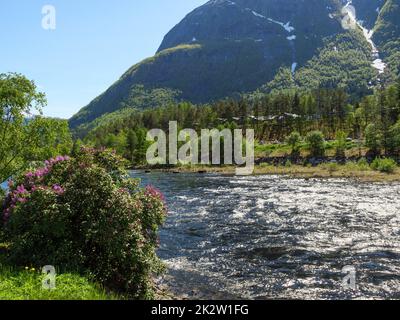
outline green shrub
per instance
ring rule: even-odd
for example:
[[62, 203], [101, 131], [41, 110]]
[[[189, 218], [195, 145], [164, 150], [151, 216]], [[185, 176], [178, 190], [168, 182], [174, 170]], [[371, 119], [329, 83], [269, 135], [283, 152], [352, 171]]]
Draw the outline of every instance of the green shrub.
[[264, 162], [260, 164], [259, 167], [261, 168], [265, 168], [271, 166], [269, 165], [271, 164], [267, 163]]
[[345, 169], [352, 171], [360, 171], [360, 169], [357, 163], [353, 161], [348, 161], [350, 162], [347, 162], [343, 165]]
[[400, 121], [397, 122], [397, 123], [390, 128], [389, 133], [388, 141], [389, 147], [390, 152], [392, 152], [392, 154], [400, 154]]
[[364, 158], [359, 159], [357, 163], [358, 168], [363, 171], [366, 171], [370, 169], [369, 163], [368, 163], [367, 159], [363, 157]]
[[328, 163], [327, 166], [327, 168], [330, 174], [339, 170], [339, 164], [335, 163]]
[[0, 203], [1, 205], [4, 201], [6, 194], [5, 190], [0, 187]]
[[313, 131], [308, 134], [306, 138], [306, 141], [308, 145], [308, 147], [310, 151], [310, 155], [314, 157], [323, 157], [325, 154], [325, 140], [322, 132], [318, 131]]
[[381, 130], [374, 124], [370, 124], [366, 127], [365, 132], [366, 146], [375, 154], [379, 154], [382, 148], [383, 141], [382, 143], [383, 138]]
[[341, 131], [338, 131], [336, 135], [336, 157], [343, 158], [345, 158], [345, 154], [347, 143], [346, 138], [347, 140], [347, 135], [345, 132]]
[[291, 152], [293, 156], [298, 156], [300, 155], [300, 151], [301, 135], [297, 131], [293, 131], [287, 138], [287, 142], [290, 146], [292, 151]]
[[286, 160], [285, 165], [284, 166], [288, 168], [291, 167], [292, 167], [292, 162], [290, 160]]
[[397, 166], [397, 163], [392, 159], [388, 158], [380, 159], [382, 158], [377, 158], [372, 162], [371, 167], [372, 169], [378, 171], [386, 173], [393, 173], [395, 170]]
[[162, 265], [156, 254], [158, 227], [163, 223], [166, 211], [162, 196], [158, 191], [151, 187], [144, 189], [138, 188], [138, 181], [128, 178], [123, 168], [124, 161], [112, 152], [89, 149], [83, 149], [75, 158], [59, 157], [46, 162], [46, 166], [25, 174], [12, 183], [3, 211], [5, 222], [4, 229], [6, 241], [9, 243], [8, 264], [18, 266], [32, 265], [37, 266], [52, 265], [64, 271], [78, 271], [82, 274], [87, 275], [106, 287], [128, 293], [135, 298], [152, 298], [152, 274], [161, 272]]

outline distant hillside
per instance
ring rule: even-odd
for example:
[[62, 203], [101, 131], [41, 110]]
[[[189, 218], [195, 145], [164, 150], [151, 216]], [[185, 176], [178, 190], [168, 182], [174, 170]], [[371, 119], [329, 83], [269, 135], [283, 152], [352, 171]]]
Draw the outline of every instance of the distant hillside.
[[[105, 92], [94, 100], [71, 119], [71, 128], [84, 127], [102, 115], [126, 108], [143, 109], [157, 107], [176, 101], [189, 101], [195, 103], [206, 103], [229, 96], [233, 97], [262, 88], [268, 90], [279, 89], [287, 84], [299, 87], [330, 86], [342, 86], [357, 93], [365, 92], [380, 79], [393, 78], [398, 74], [399, 60], [399, 0], [355, 0], [351, 2], [338, 0], [212, 0], [190, 13], [166, 35], [156, 55], [133, 66]], [[356, 9], [357, 26], [355, 30], [347, 30], [342, 26], [343, 8], [353, 4]], [[389, 72], [388, 76], [379, 73], [377, 66]]]

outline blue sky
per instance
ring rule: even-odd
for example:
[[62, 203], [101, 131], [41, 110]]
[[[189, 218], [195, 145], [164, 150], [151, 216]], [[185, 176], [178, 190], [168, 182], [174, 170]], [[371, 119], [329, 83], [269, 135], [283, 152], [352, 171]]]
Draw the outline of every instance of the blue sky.
[[[0, 73], [9, 72], [21, 73], [34, 80], [41, 91], [47, 93], [48, 105], [45, 110], [45, 115], [56, 117], [68, 118], [105, 90], [123, 74], [130, 66], [155, 53], [165, 34], [188, 13], [195, 8], [207, 2], [207, 0], [51, 0], [44, 1], [35, 0], [0, 0]], [[48, 30], [42, 29], [42, 8], [46, 5], [53, 5], [56, 10], [56, 30]]]

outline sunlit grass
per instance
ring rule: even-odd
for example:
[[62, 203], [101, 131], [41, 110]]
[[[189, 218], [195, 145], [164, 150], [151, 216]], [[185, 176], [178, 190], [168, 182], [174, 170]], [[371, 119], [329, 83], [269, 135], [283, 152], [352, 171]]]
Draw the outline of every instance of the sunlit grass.
[[117, 295], [109, 294], [99, 286], [90, 282], [89, 280], [81, 276], [74, 274], [61, 274], [56, 276], [56, 289], [42, 289], [42, 281], [44, 276], [40, 271], [31, 268], [23, 269], [18, 269], [0, 265], [0, 300], [115, 300], [120, 298]]
[[[292, 149], [289, 145], [285, 143], [275, 144], [255, 144], [255, 154], [256, 158], [269, 157], [277, 157], [290, 156]], [[365, 148], [360, 149], [355, 142], [347, 142], [345, 149], [346, 149], [346, 156], [358, 156], [361, 150], [364, 155], [368, 150]], [[336, 141], [327, 141], [325, 144], [326, 151], [325, 149], [326, 156], [334, 156], [335, 154], [337, 143]], [[306, 143], [302, 142], [299, 146], [300, 155], [304, 157], [309, 156], [309, 151], [308, 147]]]
[[[301, 165], [292, 165], [289, 160], [287, 163], [275, 166], [267, 163], [263, 163], [255, 166], [254, 173], [256, 175], [284, 175], [299, 178], [349, 178], [367, 182], [387, 182], [400, 181], [400, 168], [396, 167], [392, 173], [386, 173], [373, 170], [369, 165], [362, 162], [349, 162], [344, 165], [336, 163], [325, 163], [314, 167], [310, 164], [305, 166]], [[236, 166], [215, 166], [193, 165], [191, 166], [181, 166], [170, 168], [158, 169], [162, 171], [187, 172], [191, 172], [195, 173], [200, 171], [203, 172], [215, 173], [231, 175], [235, 174]]]

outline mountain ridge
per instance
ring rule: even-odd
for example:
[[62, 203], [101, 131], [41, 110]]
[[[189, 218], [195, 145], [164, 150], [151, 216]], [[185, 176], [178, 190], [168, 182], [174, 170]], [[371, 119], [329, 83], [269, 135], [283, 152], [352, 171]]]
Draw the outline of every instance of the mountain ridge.
[[[396, 40], [398, 24], [395, 20], [399, 15], [398, 8], [399, 0], [355, 0], [351, 1], [331, 0], [212, 0], [189, 13], [185, 18], [167, 33], [155, 55], [133, 66], [107, 90], [69, 120], [72, 128], [88, 123], [105, 114], [128, 107], [142, 109], [159, 105], [173, 101], [189, 101], [195, 103], [206, 103], [230, 96], [238, 96], [244, 93], [251, 92], [272, 82], [279, 73], [282, 67], [289, 68], [293, 78], [299, 77], [297, 73], [312, 77], [326, 76], [327, 82], [333, 85], [340, 83], [336, 76], [335, 63], [340, 66], [340, 74], [346, 66], [346, 53], [331, 56], [326, 50], [331, 48], [336, 38], [349, 33], [341, 24], [343, 17], [341, 10], [345, 5], [354, 4], [362, 27], [373, 30], [370, 42], [359, 40], [351, 48], [350, 54], [359, 56], [360, 62], [355, 61], [345, 73], [348, 80], [344, 85], [352, 84], [351, 68], [356, 70], [354, 80], [362, 83], [361, 93], [368, 88], [368, 77], [378, 77], [368, 65], [369, 58], [365, 51], [374, 40], [385, 50], [381, 53], [395, 75], [397, 53], [392, 48], [398, 48]], [[332, 74], [322, 65], [317, 71], [313, 70], [313, 62], [325, 49], [325, 55], [321, 59], [322, 63], [332, 64]], [[307, 86], [314, 82], [293, 79], [297, 85]], [[386, 41], [391, 44], [385, 49]], [[362, 35], [362, 29], [356, 30]], [[346, 40], [353, 42], [351, 37]], [[144, 90], [138, 91], [138, 86]]]

